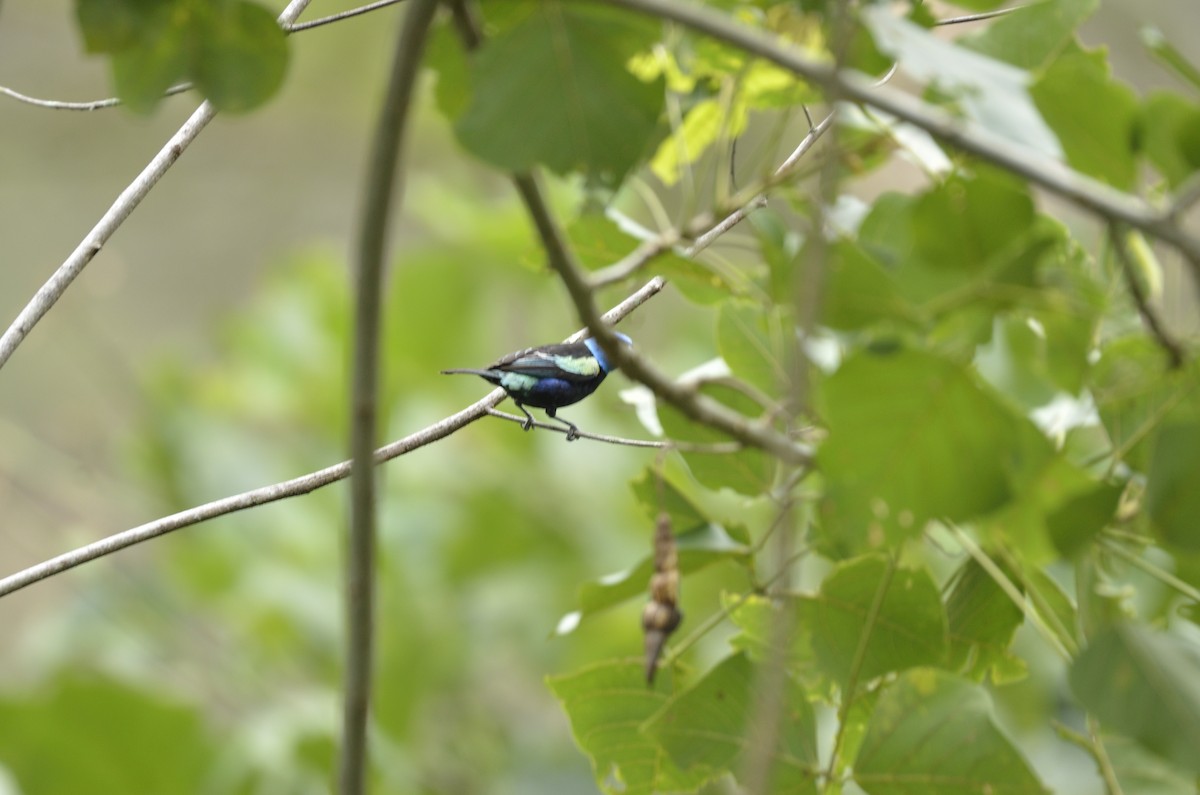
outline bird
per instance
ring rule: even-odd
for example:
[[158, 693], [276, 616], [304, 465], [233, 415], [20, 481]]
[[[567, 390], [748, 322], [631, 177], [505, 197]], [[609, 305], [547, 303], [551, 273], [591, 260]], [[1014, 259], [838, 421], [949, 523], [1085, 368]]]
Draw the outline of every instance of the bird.
[[[513, 352], [482, 369], [463, 368], [443, 370], [441, 374], [469, 374], [478, 376], [504, 389], [527, 419], [522, 424], [523, 430], [530, 430], [534, 421], [525, 406], [543, 409], [549, 417], [567, 427], [567, 442], [579, 438], [579, 429], [575, 424], [557, 415], [557, 410], [580, 401], [593, 393], [615, 367], [597, 340], [590, 337], [581, 342], [543, 345]], [[632, 340], [622, 333], [613, 332], [625, 345], [632, 345]]]

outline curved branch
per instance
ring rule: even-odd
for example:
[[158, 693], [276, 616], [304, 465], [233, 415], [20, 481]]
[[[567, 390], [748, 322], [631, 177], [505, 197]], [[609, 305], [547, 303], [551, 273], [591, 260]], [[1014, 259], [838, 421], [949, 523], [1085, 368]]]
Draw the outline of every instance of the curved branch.
[[376, 440], [382, 288], [388, 235], [394, 205], [399, 205], [404, 182], [399, 166], [411, 116], [414, 94], [426, 42], [439, 0], [414, 0], [400, 28], [387, 87], [367, 166], [364, 204], [357, 248], [357, 269], [350, 408], [351, 487], [347, 551], [345, 563], [347, 640], [343, 678], [343, 721], [339, 763], [339, 792], [343, 795], [361, 795], [367, 788], [367, 730], [373, 675], [374, 649], [376, 514], [374, 456]]
[[[107, 537], [49, 559], [0, 579], [0, 598], [81, 565], [165, 534], [235, 512], [308, 493], [348, 477], [350, 473], [350, 461], [343, 462], [288, 480], [223, 498], [172, 514]], [[502, 389], [495, 389], [481, 400], [425, 428], [386, 445], [373, 453], [376, 465], [392, 460], [446, 437], [487, 414], [507, 396]], [[664, 280], [656, 277], [605, 314], [603, 321], [615, 325], [664, 288]], [[588, 329], [584, 328], [567, 337], [566, 342], [578, 341], [588, 335]]]
[[[38, 291], [0, 337], [0, 370], [35, 325], [47, 313], [113, 234], [210, 121], [216, 116], [217, 110], [210, 102], [204, 101], [114, 202], [84, 239]], [[291, 0], [279, 17], [279, 23], [285, 26], [294, 21], [307, 6], [311, 0]]]
[[[21, 102], [41, 108], [56, 110], [83, 111], [91, 111], [119, 106], [124, 102], [117, 97], [88, 101], [64, 101], [39, 98], [26, 95], [4, 86], [0, 86], [0, 93]], [[168, 88], [164, 93], [164, 97], [172, 96], [189, 91], [194, 87], [192, 83], [186, 82]]]

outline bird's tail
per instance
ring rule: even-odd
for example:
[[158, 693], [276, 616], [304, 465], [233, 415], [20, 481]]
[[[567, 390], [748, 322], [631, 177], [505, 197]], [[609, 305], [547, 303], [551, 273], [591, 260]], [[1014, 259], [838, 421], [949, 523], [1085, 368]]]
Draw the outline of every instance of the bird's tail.
[[495, 377], [496, 374], [492, 371], [479, 369], [471, 369], [449, 369], [441, 371], [441, 374], [470, 374], [486, 378]]

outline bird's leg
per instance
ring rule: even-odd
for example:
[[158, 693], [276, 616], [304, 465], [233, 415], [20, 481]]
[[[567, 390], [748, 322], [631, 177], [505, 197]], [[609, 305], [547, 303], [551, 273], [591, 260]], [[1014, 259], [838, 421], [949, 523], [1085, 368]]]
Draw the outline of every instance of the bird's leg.
[[525, 432], [531, 430], [534, 420], [532, 416], [524, 407], [521, 403], [513, 401], [517, 408], [525, 415], [526, 419], [522, 424], [522, 428]]
[[579, 430], [577, 426], [564, 418], [558, 417], [554, 408], [550, 408], [545, 410], [548, 416], [558, 422], [567, 426], [568, 430], [566, 435], [566, 439], [569, 443], [579, 438]]

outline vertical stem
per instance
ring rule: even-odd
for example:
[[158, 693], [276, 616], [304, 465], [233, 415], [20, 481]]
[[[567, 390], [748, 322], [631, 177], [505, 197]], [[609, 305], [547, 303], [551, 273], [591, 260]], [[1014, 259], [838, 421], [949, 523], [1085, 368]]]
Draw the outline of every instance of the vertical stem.
[[339, 764], [339, 790], [342, 795], [360, 795], [365, 791], [367, 730], [373, 663], [375, 514], [374, 450], [376, 438], [380, 311], [386, 241], [393, 200], [398, 206], [401, 182], [396, 173], [424, 43], [437, 6], [437, 0], [414, 0], [403, 22], [396, 47], [386, 93], [370, 154], [356, 254], [357, 273], [351, 407], [351, 497], [346, 572], [347, 645], [344, 684], [343, 738]]

